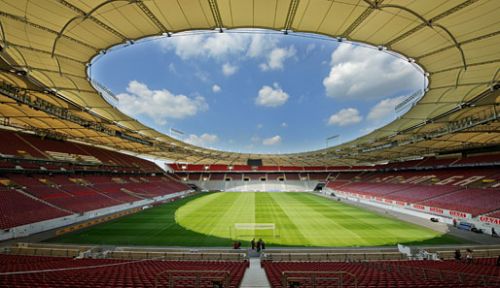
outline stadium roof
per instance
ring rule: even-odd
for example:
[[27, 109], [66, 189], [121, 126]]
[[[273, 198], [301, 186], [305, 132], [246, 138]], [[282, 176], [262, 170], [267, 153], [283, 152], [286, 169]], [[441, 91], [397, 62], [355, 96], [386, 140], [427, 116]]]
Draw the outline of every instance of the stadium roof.
[[[0, 120], [5, 125], [52, 135], [183, 162], [214, 164], [237, 164], [246, 162], [246, 158], [262, 158], [266, 165], [304, 165], [308, 166], [365, 164], [497, 144], [500, 142], [500, 127], [498, 119], [500, 64], [500, 1], [492, 0], [409, 1], [381, 0], [262, 0], [246, 1], [224, 0], [85, 0], [0, 0], [0, 94]], [[322, 34], [344, 40], [366, 43], [400, 53], [419, 64], [429, 75], [429, 85], [425, 95], [410, 111], [395, 121], [369, 134], [348, 143], [322, 150], [294, 154], [266, 155], [243, 154], [206, 149], [186, 144], [147, 127], [116, 109], [92, 86], [87, 76], [87, 66], [95, 56], [116, 45], [155, 35], [167, 35], [181, 31], [205, 29], [229, 29], [242, 27], [275, 29], [289, 33], [306, 32]]]

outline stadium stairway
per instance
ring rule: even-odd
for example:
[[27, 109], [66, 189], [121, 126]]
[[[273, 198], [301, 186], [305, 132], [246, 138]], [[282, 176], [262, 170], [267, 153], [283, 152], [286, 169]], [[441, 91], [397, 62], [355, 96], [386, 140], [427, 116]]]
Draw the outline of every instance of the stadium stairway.
[[260, 258], [249, 258], [249, 268], [246, 270], [241, 283], [240, 288], [269, 288], [271, 287], [267, 277], [265, 271], [261, 266], [261, 262]]

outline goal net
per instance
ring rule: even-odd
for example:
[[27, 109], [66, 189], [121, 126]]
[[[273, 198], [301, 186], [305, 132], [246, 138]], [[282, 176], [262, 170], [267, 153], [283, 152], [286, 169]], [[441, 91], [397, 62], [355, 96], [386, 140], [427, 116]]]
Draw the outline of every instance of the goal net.
[[235, 223], [234, 226], [231, 226], [230, 229], [231, 238], [250, 237], [248, 238], [257, 237], [279, 237], [276, 227], [275, 223]]

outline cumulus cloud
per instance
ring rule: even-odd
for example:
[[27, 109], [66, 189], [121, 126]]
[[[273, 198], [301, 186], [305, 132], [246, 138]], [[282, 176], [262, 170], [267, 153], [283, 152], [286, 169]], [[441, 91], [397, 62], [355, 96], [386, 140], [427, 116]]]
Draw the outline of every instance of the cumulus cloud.
[[328, 125], [334, 125], [343, 126], [350, 125], [358, 123], [362, 121], [362, 117], [357, 109], [353, 108], [344, 108], [346, 109], [342, 109], [338, 112], [330, 116], [328, 123]]
[[272, 35], [256, 34], [247, 34], [249, 38], [249, 42], [247, 51], [246, 56], [253, 58], [258, 58], [266, 55], [270, 51], [277, 47], [279, 42], [278, 38]]
[[286, 122], [282, 122], [281, 127], [285, 128], [289, 126], [288, 125]]
[[367, 116], [368, 120], [380, 122], [380, 121], [387, 120], [391, 117], [390, 116], [395, 114], [395, 106], [402, 102], [405, 98], [407, 96], [400, 96], [400, 97], [384, 99], [377, 103], [370, 111]]
[[284, 63], [286, 59], [295, 56], [296, 52], [296, 50], [293, 45], [288, 48], [289, 49], [283, 48], [275, 48], [271, 51], [267, 57], [267, 61], [266, 63], [262, 63], [258, 66], [260, 67], [262, 71], [275, 70], [283, 70], [284, 66]]
[[224, 63], [222, 67], [222, 71], [225, 76], [230, 76], [234, 74], [238, 71], [239, 67], [237, 66], [232, 65], [229, 63]]
[[278, 83], [274, 83], [272, 87], [265, 85], [259, 90], [257, 98], [255, 100], [256, 105], [260, 106], [271, 107], [277, 107], [282, 105], [286, 103], [289, 97], [287, 93], [281, 89]]
[[[261, 65], [261, 69], [266, 70], [274, 70], [283, 69], [285, 60], [296, 55], [296, 50], [293, 46], [285, 47], [280, 47], [278, 38], [273, 35], [257, 34], [218, 33], [210, 34], [186, 35], [181, 32], [171, 37], [162, 39], [159, 43], [165, 51], [174, 51], [177, 56], [184, 60], [195, 58], [209, 58], [217, 60], [221, 63], [226, 62], [229, 57], [237, 57], [240, 59], [261, 59], [265, 61]], [[227, 76], [233, 74], [237, 71], [233, 71], [233, 73], [225, 74]]]
[[422, 75], [413, 67], [408, 62], [385, 53], [364, 47], [342, 44], [331, 54], [331, 69], [329, 74], [323, 81], [327, 96], [334, 98], [359, 99], [378, 99], [390, 96], [396, 91], [407, 90], [415, 90], [422, 86]]
[[165, 89], [159, 90], [150, 90], [147, 85], [134, 80], [130, 82], [126, 90], [129, 93], [123, 93], [116, 95], [119, 100], [118, 104], [118, 108], [125, 113], [132, 116], [144, 115], [154, 120], [157, 124], [162, 125], [166, 124], [168, 118], [181, 119], [196, 115], [199, 111], [204, 111], [208, 109], [208, 105], [203, 96], [190, 97], [180, 94], [176, 95]]
[[180, 33], [175, 37], [165, 38], [161, 41], [159, 41], [161, 46], [166, 50], [174, 50], [177, 55], [184, 60], [195, 57], [204, 57], [221, 58], [227, 55], [240, 53], [246, 50], [245, 49], [248, 41], [244, 35], [234, 34], [225, 34], [227, 33], [207, 35], [206, 34], [190, 35], [184, 35]]
[[221, 87], [219, 85], [215, 84], [212, 86], [212, 92], [217, 93], [221, 91]]
[[197, 146], [201, 146], [205, 147], [217, 142], [219, 140], [218, 135], [205, 133], [199, 136], [194, 134], [190, 134], [185, 141], [186, 142], [193, 145]]
[[282, 140], [281, 136], [277, 135], [269, 138], [263, 139], [262, 144], [268, 146], [276, 145], [281, 143]]

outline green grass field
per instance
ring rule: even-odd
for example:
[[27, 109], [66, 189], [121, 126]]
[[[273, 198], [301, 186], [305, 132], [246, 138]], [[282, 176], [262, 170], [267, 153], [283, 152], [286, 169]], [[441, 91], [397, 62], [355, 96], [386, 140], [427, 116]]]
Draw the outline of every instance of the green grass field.
[[[245, 246], [253, 237], [262, 237], [269, 246], [368, 246], [393, 245], [397, 243], [414, 244], [443, 244], [462, 243], [461, 240], [431, 230], [338, 202], [329, 200], [309, 193], [256, 193], [246, 192], [242, 193], [222, 192], [220, 193], [207, 193], [160, 206], [132, 215], [70, 234], [51, 239], [50, 242], [63, 243], [129, 245], [182, 246], [200, 247], [205, 246], [230, 246], [234, 238], [243, 241]], [[276, 227], [274, 234], [272, 230], [234, 230], [234, 223], [274, 223]]]

